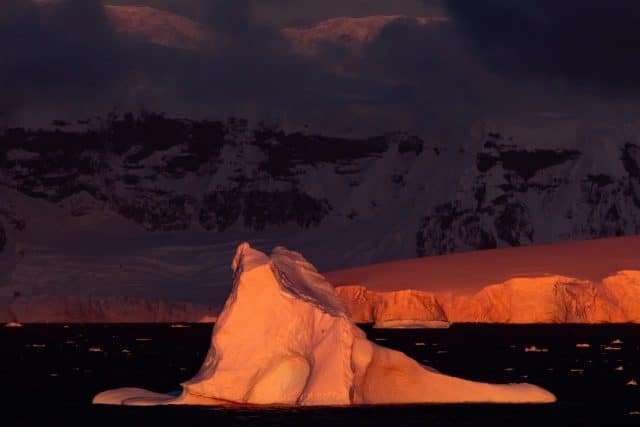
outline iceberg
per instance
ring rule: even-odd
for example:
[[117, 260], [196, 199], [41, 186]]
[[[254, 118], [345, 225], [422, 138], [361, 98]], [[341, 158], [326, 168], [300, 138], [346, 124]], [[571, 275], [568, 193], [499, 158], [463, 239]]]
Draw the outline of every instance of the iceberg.
[[421, 364], [402, 353], [374, 344], [353, 321], [345, 304], [333, 287], [301, 254], [279, 247], [268, 256], [244, 243], [238, 247], [232, 263], [233, 288], [213, 330], [209, 352], [197, 376], [182, 384], [180, 395], [161, 394], [137, 388], [123, 388], [100, 393], [92, 400], [96, 404], [153, 405], [196, 404], [205, 405], [257, 404], [262, 405], [330, 405], [475, 402], [514, 403], [544, 403], [556, 401], [553, 394], [537, 386], [529, 384], [491, 384], [471, 381], [446, 375]]

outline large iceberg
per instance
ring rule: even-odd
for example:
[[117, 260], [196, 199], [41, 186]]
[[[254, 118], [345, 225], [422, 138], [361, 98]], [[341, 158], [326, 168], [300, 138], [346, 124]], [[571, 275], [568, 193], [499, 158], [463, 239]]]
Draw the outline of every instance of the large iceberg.
[[96, 404], [150, 405], [181, 404], [220, 405], [229, 404], [326, 405], [471, 402], [540, 403], [556, 401], [554, 395], [539, 387], [528, 384], [490, 384], [470, 381], [445, 375], [418, 363], [404, 354], [372, 343], [351, 319], [347, 308], [330, 283], [298, 253], [281, 248], [274, 249], [270, 257], [244, 243], [238, 247], [232, 265], [234, 276], [233, 288], [213, 331], [210, 350], [202, 367], [196, 376], [182, 385], [180, 396], [165, 395], [135, 388], [116, 389], [98, 394], [93, 400]]

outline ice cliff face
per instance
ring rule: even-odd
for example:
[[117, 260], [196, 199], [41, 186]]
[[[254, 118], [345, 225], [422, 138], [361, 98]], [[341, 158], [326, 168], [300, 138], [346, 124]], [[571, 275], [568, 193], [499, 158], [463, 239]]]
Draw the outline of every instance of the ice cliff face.
[[489, 285], [475, 293], [469, 294], [453, 290], [444, 292], [430, 292], [422, 290], [409, 290], [382, 292], [371, 291], [362, 286], [342, 286], [337, 288], [337, 292], [346, 302], [356, 322], [373, 323], [382, 327], [407, 327], [413, 324], [429, 327], [430, 322], [516, 323], [606, 323], [610, 322], [631, 323], [640, 323], [640, 271], [620, 271], [597, 282], [556, 275], [513, 278], [501, 283]]
[[448, 318], [435, 295], [427, 292], [412, 290], [405, 290], [393, 292], [377, 292], [369, 290], [363, 286], [341, 286], [335, 290], [346, 303], [353, 320], [360, 323], [373, 323], [378, 327], [425, 327], [442, 326], [448, 324]]
[[130, 388], [113, 390], [101, 393], [94, 398], [94, 403], [137, 405], [178, 404], [202, 404], [217, 405], [238, 403], [292, 405], [332, 405], [437, 402], [551, 402], [555, 400], [552, 394], [536, 386], [525, 384], [497, 385], [472, 382], [444, 375], [419, 364], [402, 353], [378, 346], [367, 340], [364, 332], [355, 326], [344, 303], [331, 285], [300, 254], [281, 248], [275, 249], [271, 257], [253, 249], [246, 243], [239, 246], [233, 262], [234, 282], [232, 291], [214, 329], [209, 353], [199, 373], [183, 385], [183, 391], [178, 398]]

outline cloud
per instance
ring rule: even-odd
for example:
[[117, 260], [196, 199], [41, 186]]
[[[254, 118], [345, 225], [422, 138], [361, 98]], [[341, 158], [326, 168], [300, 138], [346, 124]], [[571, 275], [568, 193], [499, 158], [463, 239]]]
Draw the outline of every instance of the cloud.
[[[301, 8], [307, 0], [225, 0], [146, 0], [165, 3], [163, 8], [196, 19], [215, 41], [209, 46], [193, 49], [182, 49], [153, 44], [144, 39], [128, 37], [117, 31], [98, 0], [60, 0], [41, 9], [23, 0], [4, 0], [0, 5], [0, 85], [5, 95], [0, 101], [0, 111], [11, 111], [14, 124], [49, 124], [54, 119], [76, 120], [108, 112], [143, 108], [179, 116], [224, 118], [231, 115], [297, 126], [311, 124], [311, 132], [372, 134], [399, 129], [420, 133], [444, 127], [467, 129], [471, 121], [488, 112], [536, 110], [551, 111], [580, 104], [550, 84], [548, 80], [580, 71], [578, 67], [561, 66], [544, 57], [547, 49], [556, 49], [552, 56], [559, 62], [563, 49], [519, 31], [528, 21], [542, 21], [545, 14], [524, 4], [521, 9], [497, 0], [483, 2], [488, 8], [482, 9], [450, 0], [451, 19], [420, 25], [414, 18], [400, 19], [385, 27], [376, 38], [355, 51], [337, 40], [326, 40], [312, 56], [294, 54], [288, 41], [282, 36], [280, 23], [334, 14], [403, 13], [386, 2], [330, 1], [312, 7], [306, 16]], [[393, 3], [405, 11], [423, 12], [413, 1]], [[290, 4], [296, 11], [278, 15], [277, 5]], [[497, 25], [516, 13], [516, 24]], [[576, 53], [575, 63], [585, 63], [589, 56]], [[552, 22], [569, 19], [559, 14]], [[522, 65], [524, 55], [534, 59]], [[586, 82], [598, 81], [592, 74]]]
[[621, 94], [630, 90], [637, 93], [640, 88], [640, 58], [636, 53], [640, 37], [640, 3], [633, 0], [608, 1], [604, 0], [583, 0], [578, 3], [549, 0], [487, 0], [483, 1], [447, 0], [446, 4], [452, 19], [458, 23], [478, 55], [499, 72], [510, 74], [513, 78], [560, 79], [571, 86], [605, 95], [610, 94]]
[[0, 87], [3, 93], [5, 107], [22, 103], [27, 99], [33, 99], [62, 96], [81, 97], [109, 86], [120, 71], [121, 60], [114, 42], [115, 38], [98, 1], [84, 0], [71, 0], [59, 5], [47, 7], [47, 14], [42, 14], [32, 3], [18, 0], [5, 0], [0, 5]]

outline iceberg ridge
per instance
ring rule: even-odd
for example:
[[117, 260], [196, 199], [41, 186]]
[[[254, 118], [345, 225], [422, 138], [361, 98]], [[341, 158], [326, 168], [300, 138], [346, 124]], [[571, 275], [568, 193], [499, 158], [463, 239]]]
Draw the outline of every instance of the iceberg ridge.
[[543, 403], [556, 401], [554, 395], [539, 387], [528, 384], [490, 384], [470, 381], [445, 375], [420, 364], [403, 353], [379, 346], [369, 341], [363, 331], [355, 325], [343, 301], [326, 279], [299, 253], [276, 247], [270, 257], [244, 243], [238, 247], [232, 265], [234, 276], [233, 288], [212, 334], [210, 350], [202, 367], [194, 378], [182, 384], [182, 393], [178, 396], [163, 395], [136, 388], [117, 389], [98, 394], [93, 401], [97, 404], [149, 405], [183, 404], [216, 405], [242, 404], [285, 405], [327, 405], [472, 402]]

